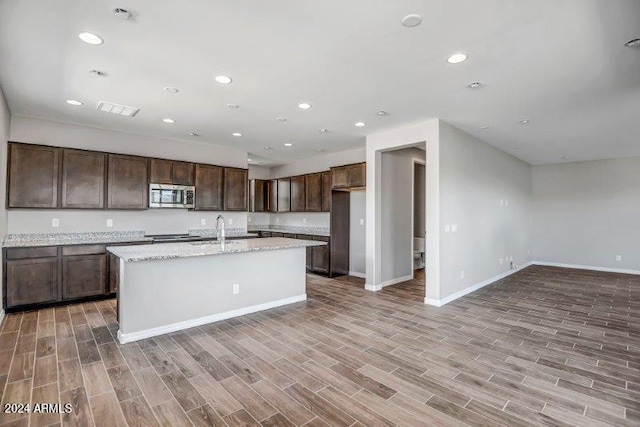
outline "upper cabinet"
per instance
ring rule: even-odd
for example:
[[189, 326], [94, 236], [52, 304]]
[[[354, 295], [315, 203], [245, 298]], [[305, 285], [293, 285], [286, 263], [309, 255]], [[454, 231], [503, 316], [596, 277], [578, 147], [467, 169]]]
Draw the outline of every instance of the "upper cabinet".
[[277, 212], [289, 212], [291, 209], [291, 182], [290, 178], [282, 178], [277, 180]]
[[322, 210], [322, 173], [315, 173], [313, 174], [309, 174], [305, 176], [305, 207], [306, 211], [311, 212], [318, 212]]
[[271, 180], [267, 182], [267, 193], [268, 197], [267, 202], [267, 212], [278, 212], [278, 180]]
[[104, 153], [67, 149], [63, 149], [62, 157], [61, 200], [60, 205], [62, 208], [77, 209], [100, 209], [104, 208], [105, 202], [105, 182], [107, 157]]
[[330, 212], [331, 210], [332, 193], [331, 178], [331, 172], [323, 172], [321, 177], [322, 181], [322, 188], [321, 211], [323, 212]]
[[111, 209], [148, 209], [148, 188], [147, 179], [148, 173], [147, 169], [148, 163], [148, 159], [144, 157], [110, 154], [108, 156], [108, 172], [107, 207]]
[[186, 162], [166, 160], [164, 159], [151, 159], [150, 164], [149, 183], [184, 185], [193, 185], [194, 181], [194, 164]]
[[223, 210], [223, 189], [224, 169], [223, 167], [200, 164], [197, 164], [195, 168], [195, 188], [196, 210], [212, 210], [219, 211]]
[[255, 179], [250, 181], [250, 195], [249, 199], [250, 203], [249, 210], [252, 212], [264, 212], [268, 211], [268, 198], [267, 187], [268, 189], [267, 181]]
[[224, 210], [229, 211], [247, 211], [248, 205], [248, 170], [236, 168], [224, 168]]
[[366, 162], [354, 164], [331, 168], [331, 183], [333, 189], [342, 189], [362, 187], [366, 187]]
[[58, 208], [58, 190], [60, 149], [53, 147], [11, 143], [8, 147], [9, 152], [8, 167], [8, 208]]
[[290, 208], [292, 212], [303, 212], [306, 210], [305, 189], [305, 178], [304, 174], [299, 176], [291, 177], [290, 180], [290, 192], [291, 190], [290, 198], [291, 196]]

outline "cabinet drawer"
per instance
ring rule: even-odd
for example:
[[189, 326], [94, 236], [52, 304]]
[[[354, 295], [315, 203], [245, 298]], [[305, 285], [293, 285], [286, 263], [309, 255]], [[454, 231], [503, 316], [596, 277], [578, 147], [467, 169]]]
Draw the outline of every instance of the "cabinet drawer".
[[87, 255], [102, 254], [106, 253], [106, 245], [81, 245], [79, 246], [66, 246], [62, 247], [62, 256]]
[[6, 258], [9, 260], [25, 259], [32, 258], [36, 258], [57, 257], [57, 247], [29, 247], [27, 248], [6, 248]]

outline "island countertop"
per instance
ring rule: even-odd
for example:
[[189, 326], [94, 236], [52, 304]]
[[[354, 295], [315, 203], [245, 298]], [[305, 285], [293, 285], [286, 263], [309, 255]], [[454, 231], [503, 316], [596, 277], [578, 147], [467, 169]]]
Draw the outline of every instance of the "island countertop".
[[107, 247], [107, 251], [115, 255], [125, 262], [132, 262], [192, 257], [262, 251], [319, 246], [325, 246], [327, 242], [303, 240], [287, 238], [262, 238], [258, 239], [238, 240], [227, 241], [224, 246], [216, 242], [191, 242], [167, 243], [160, 245], [145, 245], [125, 246]]

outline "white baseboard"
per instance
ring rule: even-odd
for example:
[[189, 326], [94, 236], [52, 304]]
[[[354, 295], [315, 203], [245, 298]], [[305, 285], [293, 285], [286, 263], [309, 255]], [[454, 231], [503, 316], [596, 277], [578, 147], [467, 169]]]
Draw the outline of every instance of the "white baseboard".
[[147, 338], [194, 327], [227, 319], [253, 313], [294, 303], [307, 300], [307, 294], [304, 294], [292, 297], [225, 312], [199, 318], [175, 323], [163, 326], [136, 332], [123, 334], [119, 330], [117, 334], [120, 343], [123, 344]]
[[607, 272], [627, 274], [636, 275], [640, 275], [640, 270], [625, 269], [621, 269], [604, 267], [590, 266], [570, 264], [558, 263], [554, 262], [538, 261], [534, 261], [532, 264], [536, 265], [557, 267], [587, 270]]
[[519, 271], [533, 264], [532, 261], [521, 266], [516, 269], [507, 271], [492, 277], [488, 279], [464, 289], [444, 298], [440, 299], [425, 298], [424, 304], [440, 307], [453, 301], [459, 298], [475, 291], [493, 283]]
[[349, 270], [348, 275], [360, 278], [362, 278], [366, 279], [366, 274], [364, 273], [354, 271], [350, 271]]
[[380, 284], [376, 285], [365, 284], [365, 289], [371, 291], [379, 291], [383, 289], [385, 287], [404, 282], [413, 279], [413, 275], [409, 275], [385, 281]]

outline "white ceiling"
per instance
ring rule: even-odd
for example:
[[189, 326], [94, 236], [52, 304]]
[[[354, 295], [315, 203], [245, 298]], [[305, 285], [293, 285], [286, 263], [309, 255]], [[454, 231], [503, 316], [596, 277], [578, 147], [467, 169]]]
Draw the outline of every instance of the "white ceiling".
[[[640, 36], [640, 0], [184, 0], [180, 1], [152, 0], [93, 1], [79, 0], [0, 0], [0, 81], [12, 113], [185, 140], [188, 132], [197, 131], [199, 140], [247, 149], [251, 156], [280, 163], [319, 154], [318, 149], [335, 151], [364, 144], [365, 135], [436, 116], [532, 164], [640, 155], [638, 112], [640, 108], [640, 49], [625, 48], [624, 42]], [[140, 107], [137, 117], [128, 118], [97, 112], [95, 107], [99, 100]], [[91, 47], [76, 37], [81, 30], [95, 32], [104, 38], [105, 44]], [[401, 19], [409, 13], [421, 14], [424, 22], [414, 29], [401, 26]], [[129, 22], [116, 19], [110, 11], [119, 6], [135, 14]], [[469, 60], [455, 66], [444, 60], [458, 50], [468, 54]], [[214, 75], [231, 75], [234, 83], [224, 86], [213, 81]], [[80, 108], [65, 104], [68, 97], [86, 103]], [[308, 112], [296, 108], [302, 100], [314, 104]], [[107, 77], [91, 76], [88, 69], [103, 70]], [[473, 80], [484, 84], [477, 90], [465, 88]], [[180, 88], [178, 95], [165, 92], [165, 85]], [[165, 116], [177, 120], [173, 126], [162, 123]], [[227, 109], [228, 102], [240, 105], [238, 110]], [[365, 121], [366, 128], [353, 127], [356, 121]], [[379, 109], [390, 112], [385, 116], [375, 115]], [[274, 120], [279, 115], [288, 119], [285, 123]], [[529, 125], [518, 124], [524, 118], [531, 120]], [[230, 136], [238, 130], [243, 137]], [[321, 127], [331, 131], [321, 135]]]

